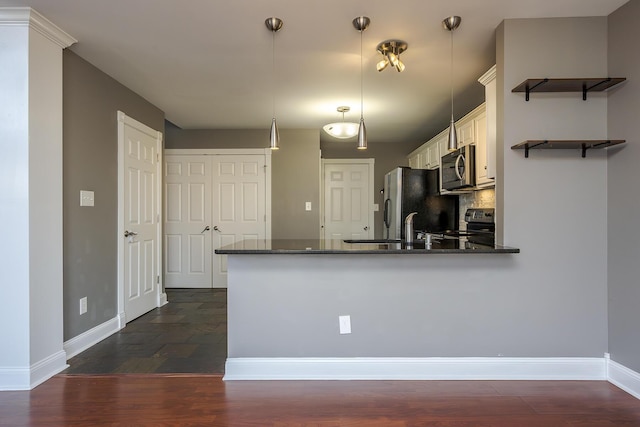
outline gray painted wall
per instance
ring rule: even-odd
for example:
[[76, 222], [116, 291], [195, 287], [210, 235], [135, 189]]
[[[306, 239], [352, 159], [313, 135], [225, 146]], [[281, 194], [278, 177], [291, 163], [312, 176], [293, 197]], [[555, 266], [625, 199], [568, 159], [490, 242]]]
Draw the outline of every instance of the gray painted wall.
[[582, 159], [578, 150], [541, 150], [534, 152], [526, 160], [522, 151], [510, 150], [511, 146], [527, 139], [601, 139], [607, 137], [607, 93], [591, 94], [585, 103], [579, 93], [535, 94], [526, 102], [523, 94], [512, 93], [511, 89], [527, 78], [599, 76], [607, 76], [607, 19], [603, 18], [581, 18], [506, 20], [498, 29], [497, 39], [498, 129], [498, 186], [496, 190], [496, 206], [504, 244], [521, 248], [512, 282], [510, 307], [511, 315], [506, 317], [513, 328], [520, 330], [522, 343], [536, 341], [538, 345], [582, 356], [602, 357], [607, 348], [607, 187], [607, 152], [595, 150]]
[[[280, 129], [281, 149], [272, 152], [272, 239], [295, 238], [305, 238], [318, 239], [320, 234], [320, 147], [318, 130], [304, 130]], [[177, 149], [236, 148], [264, 148], [268, 146], [268, 130], [182, 130], [168, 123], [166, 130], [165, 148]], [[305, 211], [305, 202], [312, 202], [312, 211]]]
[[347, 143], [341, 141], [337, 142], [325, 142], [321, 144], [322, 158], [331, 159], [337, 159], [370, 158], [374, 159], [374, 203], [379, 204], [379, 211], [374, 213], [375, 231], [375, 238], [383, 238], [383, 211], [384, 201], [383, 196], [380, 192], [384, 185], [384, 175], [391, 170], [399, 166], [408, 166], [407, 154], [422, 144], [422, 142], [410, 143], [369, 143], [367, 150], [357, 150], [356, 146], [357, 142]]
[[610, 138], [628, 140], [623, 148], [610, 151], [608, 162], [608, 262], [609, 316], [609, 351], [613, 360], [640, 373], [640, 298], [640, 228], [637, 223], [640, 216], [640, 170], [640, 143], [636, 127], [640, 112], [640, 58], [637, 54], [636, 41], [640, 39], [640, 1], [632, 0], [609, 17], [609, 75], [629, 79], [622, 86], [610, 90], [608, 101], [608, 134]]
[[[117, 122], [116, 114], [119, 110], [155, 129], [164, 131], [164, 113], [69, 50], [64, 50], [63, 62], [63, 165], [64, 255], [63, 259], [64, 279], [64, 341], [68, 340], [116, 316], [117, 304]], [[90, 190], [95, 192], [95, 207], [79, 207], [79, 190]], [[79, 316], [79, 300], [82, 296], [88, 298], [88, 313]]]

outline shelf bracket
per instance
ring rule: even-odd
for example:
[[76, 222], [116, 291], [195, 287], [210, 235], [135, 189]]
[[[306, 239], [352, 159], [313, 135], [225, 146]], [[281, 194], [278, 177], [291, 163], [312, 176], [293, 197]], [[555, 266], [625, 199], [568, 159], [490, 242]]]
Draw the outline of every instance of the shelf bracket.
[[589, 147], [584, 143], [582, 143], [581, 146], [582, 154], [582, 158], [585, 158], [586, 156], [586, 152]]
[[531, 146], [528, 145], [530, 144], [526, 144], [524, 150], [525, 148], [525, 158], [528, 158], [529, 156], [529, 150], [541, 145], [547, 144], [548, 142], [548, 140], [544, 140], [544, 141], [538, 143]]
[[587, 88], [585, 83], [584, 85], [583, 83], [582, 91], [583, 95], [583, 100], [586, 101], [587, 99], [587, 93], [598, 86], [602, 84], [607, 83], [611, 81], [611, 78], [607, 78]]
[[539, 86], [543, 84], [548, 82], [549, 80], [550, 79], [546, 78], [544, 79], [533, 86], [531, 88], [527, 85], [525, 89], [525, 100], [528, 101], [529, 101], [530, 97], [530, 92], [532, 91]]

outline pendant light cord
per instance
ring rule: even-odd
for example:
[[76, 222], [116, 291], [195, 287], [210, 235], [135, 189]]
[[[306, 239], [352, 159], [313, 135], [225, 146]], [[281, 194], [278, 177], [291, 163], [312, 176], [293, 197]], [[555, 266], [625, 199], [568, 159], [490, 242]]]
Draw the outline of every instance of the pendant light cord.
[[272, 117], [275, 118], [275, 35], [276, 31], [272, 30], [272, 113]]
[[454, 109], [453, 105], [454, 101], [453, 92], [454, 94], [453, 85], [453, 77], [454, 71], [453, 62], [453, 33], [454, 29], [450, 29], [451, 37], [451, 49], [450, 62], [451, 60], [450, 67], [451, 70], [450, 79], [451, 103], [451, 118], [453, 119], [454, 115], [453, 114]]
[[363, 118], [363, 33], [364, 29], [361, 29], [360, 32], [361, 36], [360, 57], [360, 62], [361, 82], [361, 121]]

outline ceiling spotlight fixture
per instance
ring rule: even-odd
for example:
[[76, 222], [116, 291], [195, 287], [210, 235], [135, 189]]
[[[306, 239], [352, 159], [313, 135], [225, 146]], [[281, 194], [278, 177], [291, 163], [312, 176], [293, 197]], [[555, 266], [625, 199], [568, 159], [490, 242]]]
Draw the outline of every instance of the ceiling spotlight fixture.
[[273, 98], [272, 113], [273, 113], [270, 131], [270, 147], [273, 151], [279, 149], [279, 132], [277, 126], [275, 114], [275, 43], [275, 33], [281, 29], [283, 25], [283, 21], [277, 17], [266, 18], [265, 23], [266, 27], [272, 32], [272, 80]]
[[324, 131], [336, 138], [341, 139], [345, 139], [355, 137], [358, 133], [358, 123], [350, 122], [344, 122], [344, 116], [345, 112], [350, 112], [350, 106], [339, 106], [337, 109], [338, 113], [342, 113], [342, 122], [337, 122], [328, 124], [323, 127]]
[[352, 22], [353, 26], [360, 32], [360, 60], [361, 94], [361, 115], [358, 136], [358, 144], [357, 149], [362, 150], [367, 149], [367, 142], [366, 129], [363, 117], [363, 48], [362, 50], [363, 42], [363, 33], [368, 27], [370, 23], [370, 18], [363, 16], [358, 16]]
[[406, 42], [398, 40], [388, 40], [380, 43], [377, 47], [377, 51], [385, 57], [381, 61], [377, 63], [376, 68], [380, 72], [387, 68], [390, 65], [399, 72], [404, 71], [405, 67], [404, 63], [400, 59], [400, 54], [408, 49], [408, 45]]
[[451, 96], [451, 118], [448, 137], [448, 151], [456, 151], [458, 147], [457, 135], [454, 118], [453, 107], [453, 76], [454, 72], [453, 61], [453, 33], [460, 25], [462, 20], [460, 16], [452, 16], [443, 20], [443, 27], [451, 33], [451, 72], [450, 76]]

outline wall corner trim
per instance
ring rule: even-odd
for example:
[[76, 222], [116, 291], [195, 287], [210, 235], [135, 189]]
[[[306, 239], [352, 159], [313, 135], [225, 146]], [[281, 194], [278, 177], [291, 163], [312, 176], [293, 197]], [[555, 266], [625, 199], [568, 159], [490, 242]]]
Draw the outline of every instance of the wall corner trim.
[[634, 371], [612, 360], [605, 354], [605, 358], [607, 365], [607, 380], [611, 383], [635, 397], [635, 398], [640, 399], [640, 373]]
[[71, 358], [113, 334], [121, 329], [120, 324], [120, 318], [115, 317], [65, 342], [63, 346], [68, 358]]
[[431, 358], [227, 358], [224, 380], [410, 380], [606, 380], [606, 367], [604, 358], [585, 358], [581, 357], [569, 358], [534, 358], [476, 357], [448, 358], [435, 357]]
[[67, 368], [66, 359], [66, 353], [61, 350], [33, 364], [29, 367], [14, 367], [8, 368], [0, 367], [0, 391], [9, 391], [30, 390]]
[[60, 28], [34, 9], [27, 7], [9, 7], [5, 8], [0, 8], [0, 26], [28, 26], [59, 46], [63, 49], [68, 47], [77, 42], [77, 40]]

